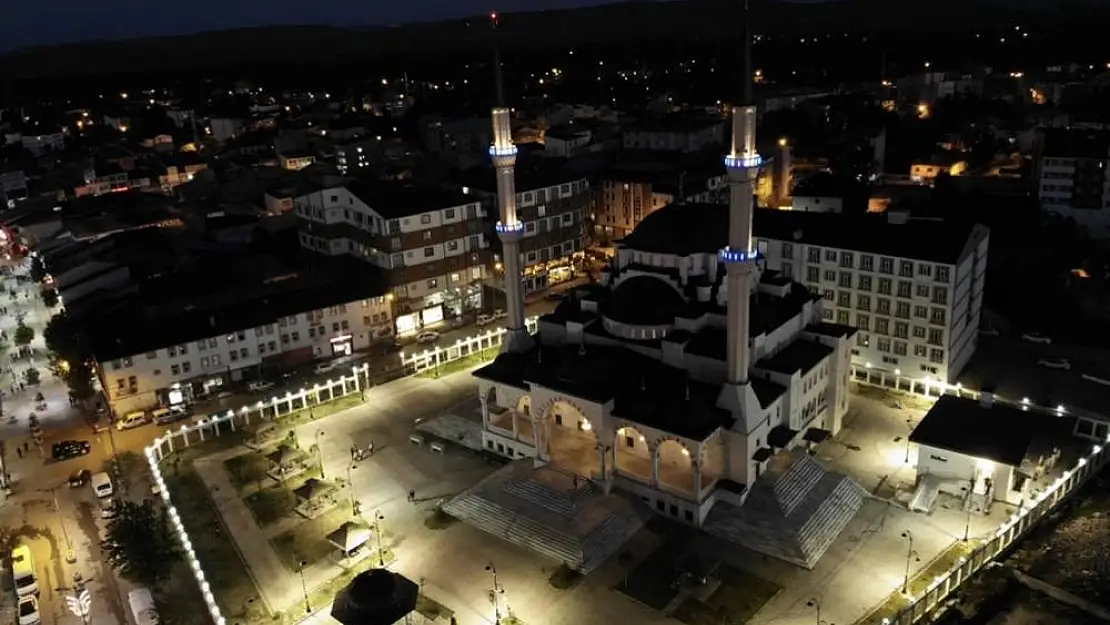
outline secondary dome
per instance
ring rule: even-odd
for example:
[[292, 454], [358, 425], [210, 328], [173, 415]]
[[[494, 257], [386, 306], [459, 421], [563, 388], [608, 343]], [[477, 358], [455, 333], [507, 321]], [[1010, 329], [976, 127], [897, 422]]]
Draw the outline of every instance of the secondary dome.
[[687, 302], [675, 288], [658, 278], [642, 275], [629, 278], [623, 281], [613, 290], [603, 315], [616, 323], [641, 326], [673, 326], [676, 318], [686, 310]]

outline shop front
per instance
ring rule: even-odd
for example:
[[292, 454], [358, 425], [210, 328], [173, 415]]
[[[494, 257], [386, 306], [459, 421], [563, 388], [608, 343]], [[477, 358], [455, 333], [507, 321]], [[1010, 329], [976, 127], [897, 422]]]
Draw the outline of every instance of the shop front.
[[346, 334], [330, 338], [331, 354], [333, 357], [342, 356], [350, 356], [353, 352], [353, 335]]
[[441, 303], [415, 312], [397, 315], [395, 320], [397, 337], [403, 337], [410, 336], [424, 329], [430, 329], [440, 325], [444, 322], [444, 307]]

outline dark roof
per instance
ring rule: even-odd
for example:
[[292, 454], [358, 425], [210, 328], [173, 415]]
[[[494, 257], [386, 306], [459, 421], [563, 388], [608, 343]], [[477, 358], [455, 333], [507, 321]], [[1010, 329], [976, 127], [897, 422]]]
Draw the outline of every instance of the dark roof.
[[858, 329], [852, 326], [827, 322], [818, 322], [820, 323], [810, 324], [803, 331], [837, 338], [849, 338], [857, 333]]
[[833, 352], [832, 348], [815, 342], [804, 340], [795, 340], [784, 349], [773, 355], [757, 362], [755, 366], [768, 370], [789, 375], [799, 372], [804, 375], [815, 367]]
[[238, 290], [223, 288], [216, 294], [205, 294], [153, 301], [141, 294], [116, 300], [113, 304], [82, 319], [82, 325], [90, 330], [94, 355], [101, 362], [148, 352], [161, 348], [274, 323], [280, 318], [336, 305], [384, 295], [389, 290], [373, 268], [367, 264], [355, 280], [346, 272], [346, 279], [328, 279], [319, 274], [298, 274], [288, 278], [243, 285]]
[[911, 442], [993, 461], [1015, 467], [1020, 466], [1037, 436], [1044, 430], [1044, 421], [1049, 418], [1034, 411], [1028, 411], [995, 402], [991, 407], [984, 406], [977, 400], [949, 395], [941, 396], [909, 436]]
[[[890, 224], [884, 215], [869, 214], [853, 215], [791, 211], [761, 208], [754, 211], [753, 230], [755, 237], [950, 264], [957, 263], [975, 227], [973, 223], [964, 221], [910, 220], [903, 224]], [[676, 203], [652, 212], [626, 237], [617, 243], [622, 247], [639, 251], [682, 255], [715, 253], [727, 245], [729, 206], [722, 204], [680, 204]]]
[[685, 371], [628, 349], [595, 345], [554, 347], [537, 345], [527, 352], [501, 354], [491, 364], [474, 371], [476, 377], [523, 388], [531, 383], [592, 402], [602, 403], [614, 400], [613, 416], [694, 440], [704, 440], [719, 427], [731, 427], [733, 421], [728, 412], [716, 407], [719, 386], [691, 380]]
[[[518, 159], [514, 174], [516, 192], [521, 193], [573, 182], [587, 178], [585, 174], [568, 167], [565, 159], [538, 157]], [[458, 187], [467, 187], [488, 193], [496, 193], [496, 181], [495, 172], [492, 166], [487, 166], [470, 170], [453, 176], [448, 179], [448, 184]]]
[[682, 113], [675, 113], [654, 119], [645, 119], [628, 126], [627, 132], [693, 132], [724, 124], [724, 120], [719, 117], [713, 117], [704, 114]]
[[431, 185], [408, 181], [355, 181], [346, 185], [349, 191], [387, 219], [405, 217], [431, 211], [460, 206], [477, 202], [475, 198], [459, 192]]
[[1044, 130], [1044, 142], [1043, 155], [1050, 157], [1079, 158], [1092, 158], [1105, 159], [1110, 157], [1110, 131], [1090, 129], [1072, 128], [1049, 128]]
[[634, 325], [671, 325], [675, 323], [676, 318], [687, 310], [688, 303], [679, 292], [663, 280], [652, 276], [636, 275], [623, 281], [614, 289], [603, 310], [604, 315], [614, 321]]

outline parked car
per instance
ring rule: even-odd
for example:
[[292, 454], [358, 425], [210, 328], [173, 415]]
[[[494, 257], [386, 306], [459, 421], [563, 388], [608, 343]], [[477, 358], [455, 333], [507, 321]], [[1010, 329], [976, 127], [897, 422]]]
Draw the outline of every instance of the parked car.
[[275, 386], [274, 383], [266, 380], [257, 380], [249, 383], [248, 390], [252, 392], [262, 392], [271, 389]]
[[335, 369], [337, 365], [334, 361], [328, 361], [317, 364], [314, 368], [314, 373], [319, 374], [329, 373]]
[[111, 519], [116, 516], [118, 507], [117, 501], [113, 498], [101, 499], [101, 518], [106, 519]]
[[71, 488], [77, 488], [82, 487], [90, 481], [92, 476], [91, 471], [84, 469], [72, 473], [68, 483]]
[[1021, 338], [1026, 341], [1043, 344], [1052, 344], [1052, 339], [1045, 335], [1038, 333], [1026, 333], [1022, 334]]
[[476, 324], [480, 327], [487, 325], [495, 321], [495, 319], [492, 315], [486, 314], [479, 314], [477, 317]]
[[18, 609], [18, 621], [19, 625], [36, 625], [41, 622], [41, 617], [39, 610], [37, 597], [33, 595], [27, 595], [19, 598]]
[[91, 452], [91, 445], [88, 441], [70, 440], [56, 442], [52, 446], [52, 456], [55, 461], [62, 461], [86, 455]]
[[179, 405], [166, 408], [161, 408], [151, 412], [156, 424], [163, 425], [186, 419], [189, 415], [189, 410], [184, 406]]
[[1061, 358], [1055, 359], [1041, 359], [1038, 361], [1038, 365], [1053, 369], [1070, 370], [1071, 368], [1071, 364], [1069, 360]]
[[423, 344], [433, 343], [441, 337], [438, 331], [426, 330], [419, 333], [416, 337], [416, 343]]

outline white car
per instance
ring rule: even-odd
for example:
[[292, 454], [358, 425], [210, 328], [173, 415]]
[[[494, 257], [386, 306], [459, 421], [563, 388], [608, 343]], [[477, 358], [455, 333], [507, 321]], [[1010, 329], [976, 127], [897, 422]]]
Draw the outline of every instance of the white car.
[[1026, 333], [1021, 336], [1022, 339], [1026, 341], [1043, 344], [1051, 344], [1053, 340], [1049, 337], [1039, 333]]
[[432, 343], [436, 341], [440, 338], [440, 334], [435, 331], [427, 330], [419, 333], [416, 337], [417, 343], [422, 344]]
[[270, 389], [274, 387], [274, 383], [264, 380], [259, 380], [255, 381], [252, 381], [248, 386], [249, 391], [254, 392], [262, 392]]
[[101, 500], [101, 518], [106, 519], [111, 519], [115, 517], [117, 512], [117, 503], [115, 499], [110, 498]]
[[330, 372], [334, 370], [337, 366], [335, 362], [330, 361], [321, 363], [315, 366], [314, 371], [317, 374], [322, 374]]
[[476, 324], [480, 327], [487, 325], [495, 321], [495, 319], [492, 315], [486, 314], [480, 314], [477, 318]]
[[1040, 359], [1038, 362], [1039, 365], [1049, 368], [1067, 370], [1071, 370], [1071, 364], [1069, 360], [1060, 358], [1061, 359]]
[[18, 609], [18, 621], [19, 625], [35, 625], [41, 622], [41, 616], [39, 612], [38, 601], [34, 595], [27, 595], [19, 598]]

